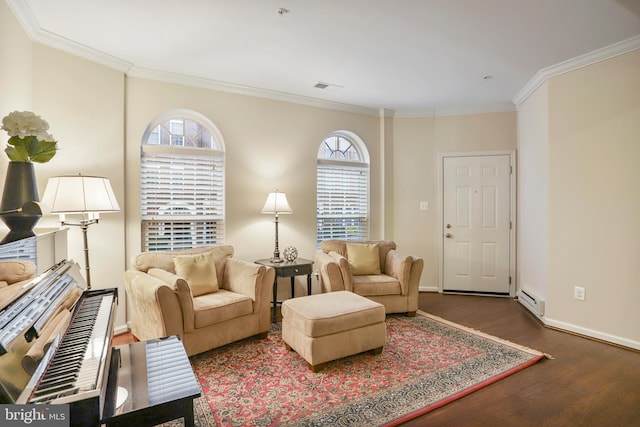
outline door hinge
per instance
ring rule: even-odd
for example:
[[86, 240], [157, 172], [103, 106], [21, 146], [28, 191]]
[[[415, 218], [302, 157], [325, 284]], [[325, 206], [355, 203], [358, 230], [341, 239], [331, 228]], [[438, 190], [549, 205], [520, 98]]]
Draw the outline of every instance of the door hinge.
[[510, 174], [513, 174], [513, 168], [514, 167], [510, 166]]
[[509, 285], [513, 284], [512, 283], [512, 278], [513, 277], [509, 276]]

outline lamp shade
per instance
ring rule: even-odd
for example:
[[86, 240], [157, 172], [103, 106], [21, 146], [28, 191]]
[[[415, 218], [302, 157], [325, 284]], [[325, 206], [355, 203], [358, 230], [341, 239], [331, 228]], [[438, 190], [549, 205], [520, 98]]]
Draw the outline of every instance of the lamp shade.
[[63, 213], [76, 214], [93, 212], [97, 213], [102, 212], [115, 212], [120, 211], [119, 206], [114, 194], [108, 178], [91, 176], [76, 175], [74, 176], [65, 176], [53, 177], [49, 179], [41, 202], [49, 208], [51, 213], [65, 214]]
[[276, 191], [269, 194], [263, 208], [262, 209], [261, 213], [268, 214], [291, 214], [292, 210], [287, 200], [285, 193], [280, 192]]

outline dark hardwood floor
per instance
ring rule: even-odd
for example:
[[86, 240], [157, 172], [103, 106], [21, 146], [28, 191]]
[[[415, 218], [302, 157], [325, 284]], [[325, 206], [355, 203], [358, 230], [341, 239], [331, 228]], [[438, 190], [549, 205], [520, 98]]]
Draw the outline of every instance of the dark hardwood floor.
[[[526, 369], [436, 410], [403, 424], [403, 426], [489, 426], [493, 427], [510, 426], [524, 427], [529, 426], [640, 426], [640, 352], [614, 346], [545, 327], [526, 309], [510, 298], [500, 298], [429, 293], [421, 293], [419, 305], [421, 310], [452, 321], [549, 354], [554, 359], [545, 359]], [[131, 341], [131, 334], [125, 334], [114, 338], [114, 345]]]
[[551, 355], [554, 359], [545, 359], [526, 369], [403, 425], [408, 426], [640, 426], [640, 352], [622, 348], [547, 328], [520, 304], [509, 298], [501, 298], [421, 293], [419, 305], [421, 310], [455, 322], [529, 347]]

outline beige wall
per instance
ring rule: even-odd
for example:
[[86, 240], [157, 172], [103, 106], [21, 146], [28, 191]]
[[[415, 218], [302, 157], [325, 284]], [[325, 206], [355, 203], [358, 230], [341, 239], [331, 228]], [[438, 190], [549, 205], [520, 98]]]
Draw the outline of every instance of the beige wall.
[[[6, 3], [1, 0], [0, 8], [0, 119], [12, 111], [31, 110], [32, 76], [32, 44], [29, 38], [23, 30]], [[5, 171], [9, 160], [5, 155], [0, 155], [0, 170]], [[0, 189], [4, 188], [5, 174], [0, 172]], [[1, 131], [4, 139], [6, 133]], [[1, 149], [4, 150], [4, 142]]]
[[[640, 283], [637, 265], [640, 258], [640, 112], [640, 49], [554, 78], [549, 81], [549, 257], [548, 317], [553, 323], [564, 324], [604, 337], [631, 341], [640, 349], [640, 309]], [[586, 301], [573, 299], [574, 285], [586, 288]]]
[[[474, 114], [425, 118], [398, 118], [394, 120], [394, 187], [393, 202], [395, 206], [393, 236], [400, 248], [425, 260], [425, 267], [422, 275], [421, 286], [423, 290], [436, 290], [439, 286], [439, 250], [442, 233], [438, 222], [440, 206], [440, 194], [437, 187], [439, 154], [449, 152], [512, 151], [516, 149], [516, 112], [511, 112], [499, 113]], [[429, 202], [429, 211], [418, 210], [421, 201]]]
[[[394, 168], [395, 174], [393, 190], [394, 221], [393, 238], [403, 252], [424, 258], [425, 263], [420, 284], [422, 289], [437, 290], [438, 259], [436, 233], [437, 210], [436, 199], [436, 181], [437, 157], [434, 151], [434, 118], [399, 118], [394, 120]], [[424, 211], [419, 210], [420, 201], [428, 201], [430, 210]]]
[[[519, 149], [522, 178], [520, 199], [519, 240], [520, 279], [523, 284], [539, 291], [546, 302], [545, 324], [640, 349], [640, 311], [636, 308], [640, 295], [637, 264], [640, 256], [640, 203], [638, 158], [640, 154], [640, 49], [550, 79], [525, 101], [519, 110], [520, 136]], [[575, 285], [586, 289], [586, 299], [582, 301], [573, 298]], [[536, 215], [530, 215], [527, 209], [535, 209]]]
[[[44, 191], [48, 178], [57, 175], [82, 173], [109, 177], [119, 202], [124, 203], [124, 172], [123, 168], [124, 150], [124, 77], [122, 73], [32, 42], [22, 29], [5, 2], [0, 2], [0, 98], [0, 113], [3, 117], [12, 110], [32, 110], [50, 123], [50, 132], [59, 142], [59, 151], [52, 160], [44, 164], [34, 164], [40, 196]], [[123, 247], [125, 239], [123, 213], [104, 215], [99, 224], [90, 226], [88, 234], [92, 282], [95, 288], [118, 287], [120, 295], [125, 295], [121, 277], [124, 267]], [[68, 257], [77, 261], [84, 268], [83, 235], [77, 226], [67, 232]], [[56, 216], [44, 216], [36, 227], [41, 228], [59, 227]], [[125, 325], [125, 298], [121, 298], [116, 324]], [[4, 187], [5, 172], [8, 160], [4, 154], [0, 158], [0, 181]], [[8, 135], [3, 131], [2, 141], [6, 141]]]
[[[124, 150], [124, 78], [122, 73], [39, 44], [33, 43], [33, 109], [49, 122], [51, 132], [58, 141], [59, 150], [54, 158], [46, 164], [35, 164], [40, 194], [44, 192], [48, 178], [52, 176], [76, 174], [104, 176], [109, 178], [117, 199], [124, 210], [124, 172], [123, 168]], [[124, 287], [121, 280], [125, 260], [123, 250], [125, 239], [123, 218], [124, 212], [101, 215], [100, 223], [89, 227], [88, 236], [92, 288], [118, 287], [120, 296], [124, 296]], [[70, 227], [67, 236], [69, 258], [76, 261], [84, 268], [83, 236], [79, 227]], [[124, 310], [126, 298], [120, 298], [116, 325], [122, 325], [125, 321]], [[55, 216], [44, 216], [37, 226], [54, 227], [59, 225]], [[68, 215], [70, 221], [79, 219]]]

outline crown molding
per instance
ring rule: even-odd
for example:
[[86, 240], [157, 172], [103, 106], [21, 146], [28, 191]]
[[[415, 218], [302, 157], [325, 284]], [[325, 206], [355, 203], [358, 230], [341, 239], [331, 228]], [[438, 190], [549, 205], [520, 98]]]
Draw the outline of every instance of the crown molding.
[[227, 83], [206, 79], [140, 68], [135, 66], [131, 63], [78, 43], [42, 29], [32, 13], [26, 2], [15, 0], [7, 0], [8, 5], [31, 40], [67, 53], [95, 62], [122, 72], [129, 76], [185, 85], [227, 92], [287, 102], [372, 116], [379, 116], [379, 110], [374, 108], [368, 108], [280, 92]]
[[128, 62], [91, 48], [42, 29], [32, 13], [26, 2], [15, 0], [7, 0], [8, 5], [31, 40], [67, 53], [89, 60], [125, 73], [131, 68], [132, 64]]
[[395, 115], [395, 110], [391, 109], [383, 108], [379, 108], [378, 111], [378, 116], [381, 118], [393, 118]]
[[439, 109], [435, 111], [435, 116], [438, 117], [453, 116], [497, 113], [512, 112], [516, 111], [515, 105], [511, 102], [505, 102], [496, 104], [470, 107], [446, 108]]
[[640, 35], [610, 45], [588, 53], [559, 63], [555, 65], [542, 69], [517, 93], [513, 99], [513, 103], [518, 107], [542, 84], [547, 80], [553, 77], [620, 55], [627, 53], [640, 48]]
[[512, 112], [516, 111], [515, 105], [510, 102], [496, 104], [466, 107], [458, 107], [435, 109], [419, 109], [411, 110], [409, 109], [396, 112], [394, 116], [396, 118], [418, 118], [439, 117], [482, 114]]
[[549, 78], [623, 54], [640, 48], [640, 35], [634, 37], [540, 70], [514, 97], [511, 103], [473, 107], [436, 109], [411, 109], [395, 110], [370, 108], [269, 90], [152, 70], [136, 67], [131, 63], [42, 29], [32, 13], [26, 2], [18, 0], [5, 0], [12, 11], [31, 40], [56, 49], [120, 71], [130, 76], [190, 86], [311, 106], [377, 117], [414, 118], [478, 114], [515, 111], [537, 88]]
[[127, 76], [201, 88], [249, 96], [264, 98], [279, 101], [294, 103], [321, 108], [336, 110], [371, 116], [379, 116], [378, 109], [369, 108], [297, 95], [287, 93], [222, 82], [214, 80], [148, 69], [134, 66], [127, 71]]

